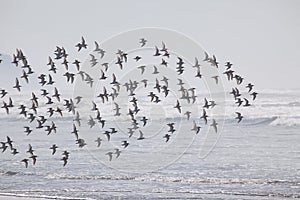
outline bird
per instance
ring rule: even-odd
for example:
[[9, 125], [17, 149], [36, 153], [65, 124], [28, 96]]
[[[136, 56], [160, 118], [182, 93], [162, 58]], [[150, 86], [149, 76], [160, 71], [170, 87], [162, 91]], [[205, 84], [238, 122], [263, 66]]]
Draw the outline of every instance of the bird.
[[106, 51], [100, 48], [98, 43], [95, 41], [94, 40], [95, 46], [95, 47], [94, 51], [99, 53], [101, 58], [101, 60], [104, 56]]
[[199, 68], [197, 71], [197, 74], [194, 76], [197, 77], [201, 79], [202, 78], [202, 74], [201, 73]]
[[160, 64], [165, 66], [166, 68], [168, 66], [168, 62], [162, 58], [162, 60]]
[[91, 110], [93, 111], [97, 111], [98, 109], [96, 104], [93, 100], [92, 103], [93, 106]]
[[121, 56], [120, 58], [118, 55], [117, 60], [115, 64], [119, 65], [119, 66], [122, 71], [123, 67], [123, 62], [121, 58]]
[[210, 102], [210, 105], [208, 105], [212, 108], [213, 108], [218, 104], [214, 103], [216, 102], [212, 100], [208, 102]]
[[157, 46], [155, 46], [155, 52], [153, 56], [160, 56], [161, 54], [160, 55], [159, 50]]
[[247, 83], [249, 84], [245, 87], [249, 89], [248, 92], [249, 94], [252, 90], [254, 85], [250, 83]]
[[85, 79], [85, 77], [83, 77], [87, 74], [85, 72], [81, 71], [80, 71], [76, 74], [79, 74], [83, 82]]
[[189, 111], [187, 111], [183, 114], [187, 116], [187, 120], [191, 119], [190, 118], [191, 112]]
[[164, 79], [160, 80], [164, 82], [166, 87], [170, 86], [169, 85], [168, 81], [169, 79], [167, 77], [163, 76], [163, 78]]
[[118, 132], [115, 128], [110, 128], [111, 130], [110, 134], [114, 134]]
[[37, 155], [33, 155], [33, 154], [28, 158], [31, 158], [33, 161], [33, 165], [35, 165], [37, 160], [36, 157], [37, 159]]
[[81, 126], [81, 120], [80, 115], [78, 111], [76, 111], [76, 117], [72, 120], [76, 122], [77, 122], [78, 126]]
[[111, 161], [113, 156], [112, 157], [113, 153], [114, 152], [107, 152], [106, 155], [108, 155], [109, 159], [109, 161]]
[[160, 88], [162, 88], [162, 92], [166, 95], [164, 96], [167, 97], [170, 91], [166, 85], [165, 85]]
[[143, 58], [139, 56], [137, 56], [133, 59], [137, 62], [141, 59]]
[[106, 77], [104, 72], [102, 71], [104, 70], [100, 70], [101, 72], [100, 80], [104, 80], [108, 77]]
[[24, 132], [27, 133], [28, 136], [32, 131], [29, 126], [24, 126], [25, 130]]
[[174, 108], [177, 108], [178, 112], [181, 113], [181, 107], [179, 101], [177, 99], [177, 103], [175, 107], [174, 105]]
[[201, 117], [199, 118], [202, 119], [203, 119], [205, 123], [206, 125], [208, 121], [207, 119], [209, 117], [207, 116], [206, 111], [207, 110], [203, 109], [203, 113]]
[[169, 123], [166, 125], [170, 127], [169, 128], [168, 132], [172, 133], [172, 134], [176, 131], [174, 127], [175, 123], [171, 122], [173, 123]]
[[145, 71], [146, 66], [144, 65], [142, 65], [137, 68], [141, 70], [141, 74], [143, 74]]
[[54, 155], [56, 153], [56, 149], [59, 147], [55, 144], [53, 144], [49, 149], [53, 150], [52, 151], [52, 155]]
[[218, 132], [217, 127], [218, 124], [215, 119], [212, 119], [212, 124], [211, 125], [214, 129], [216, 133]]
[[179, 75], [180, 75], [184, 72], [184, 68], [183, 64], [185, 63], [182, 58], [178, 57], [177, 56], [178, 62], [176, 64], [179, 66], [177, 67], [176, 67], [178, 74]]
[[234, 103], [238, 104], [238, 107], [242, 105], [243, 101], [243, 100], [240, 99], [242, 98], [237, 98], [236, 102]]
[[21, 77], [22, 79], [23, 77], [27, 84], [29, 82], [28, 78], [28, 74], [24, 71], [26, 70], [22, 70], [23, 75]]
[[98, 62], [94, 55], [93, 54], [89, 54], [91, 58], [90, 62], [91, 66], [92, 67], [93, 67], [98, 64]]
[[77, 104], [79, 104], [80, 103], [82, 98], [84, 97], [81, 96], [77, 96], [75, 97], [76, 103]]
[[83, 48], [87, 49], [87, 43], [86, 45], [85, 40], [82, 35], [81, 40], [81, 42], [76, 45], [77, 46], [74, 46], [78, 48], [78, 52]]
[[197, 69], [197, 71], [200, 71], [200, 65], [197, 57], [195, 57], [195, 63], [192, 67]]
[[38, 99], [35, 94], [36, 93], [32, 92], [32, 98], [30, 99], [33, 103], [34, 102], [35, 105], [38, 106]]
[[71, 64], [74, 64], [79, 72], [80, 69], [80, 64], [81, 62], [79, 60], [75, 59], [75, 61]]
[[16, 148], [12, 148], [11, 150], [13, 151], [11, 152], [13, 156], [14, 154], [14, 156], [17, 155], [19, 153]]
[[55, 112], [59, 113], [61, 117], [63, 116], [62, 111], [58, 106], [55, 111]]
[[48, 74], [48, 78], [49, 78], [47, 85], [53, 85], [55, 82], [50, 74]]
[[11, 63], [16, 65], [17, 68], [18, 66], [18, 60], [16, 55], [14, 53], [13, 56], [13, 61]]
[[0, 107], [5, 109], [7, 114], [9, 114], [9, 107], [7, 103], [3, 101], [3, 105], [4, 106]]
[[0, 96], [1, 94], [1, 98], [5, 97], [8, 93], [6, 90], [2, 89], [0, 91], [1, 91]]
[[154, 64], [153, 69], [153, 73], [151, 74], [158, 74], [159, 73], [158, 69]]
[[134, 132], [133, 128], [128, 128], [129, 139], [131, 136], [132, 138], [132, 136]]
[[66, 76], [67, 80], [67, 82], [69, 82], [73, 83], [75, 78], [74, 79], [75, 74], [67, 72], [62, 76]]
[[42, 93], [41, 95], [45, 97], [49, 94], [46, 89], [41, 89]]
[[100, 147], [102, 140], [100, 137], [96, 137], [98, 138], [94, 141], [97, 143], [97, 147]]
[[219, 78], [219, 76], [217, 75], [215, 76], [210, 77], [214, 79], [215, 79], [216, 84], [218, 84]]
[[5, 142], [1, 142], [0, 141], [1, 145], [0, 149], [2, 149], [2, 153], [6, 151], [7, 147], [8, 147]]
[[77, 140], [79, 138], [78, 134], [78, 130], [75, 124], [73, 124], [73, 129], [71, 133], [72, 134], [74, 134]]
[[223, 73], [224, 74], [227, 76], [228, 81], [232, 80], [234, 77], [233, 75], [234, 71], [232, 70], [228, 70]]
[[234, 77], [236, 80], [238, 85], [239, 85], [243, 82], [244, 78], [239, 75], [236, 74]]
[[22, 87], [19, 82], [18, 78], [16, 78], [15, 82], [15, 86], [12, 87], [15, 88], [20, 92], [21, 91], [21, 87]]
[[67, 57], [64, 57], [64, 61], [60, 64], [64, 65], [66, 70], [68, 70], [68, 63], [69, 63], [66, 58]]
[[143, 122], [143, 126], [145, 126], [147, 123], [148, 120], [144, 115], [141, 120]]
[[24, 162], [25, 166], [26, 169], [28, 166], [28, 162], [29, 160], [25, 158], [26, 159], [21, 160], [21, 162]]
[[106, 135], [108, 141], [110, 141], [110, 132], [108, 131], [106, 131], [102, 134]]
[[209, 61], [210, 59], [208, 54], [206, 53], [208, 52], [204, 52], [205, 56], [203, 60], [204, 61]]
[[37, 120], [38, 126], [37, 125], [36, 129], [42, 129], [44, 127], [42, 122], [41, 121], [37, 119], [36, 122]]
[[145, 139], [145, 138], [142, 131], [140, 130], [139, 129], [139, 134], [140, 134], [138, 138], [137, 139], [137, 140], [141, 140]]
[[195, 131], [197, 135], [199, 132], [201, 127], [199, 125], [198, 127], [195, 121], [193, 121], [193, 129], [192, 127], [191, 131]]
[[8, 144], [9, 148], [12, 149], [13, 147], [13, 143], [12, 145], [13, 142], [8, 135], [7, 137], [6, 135], [6, 144]]
[[92, 117], [93, 116], [88, 116], [90, 117], [88, 121], [88, 126], [89, 124], [90, 128], [94, 127], [96, 123]]
[[250, 104], [248, 99], [244, 98], [244, 100], [245, 104], [242, 106], [247, 107], [251, 106], [251, 104]]
[[65, 156], [60, 159], [64, 162], [63, 163], [64, 168], [68, 162], [68, 157]]
[[115, 150], [116, 158], [118, 158], [120, 156], [121, 152], [117, 147]]
[[234, 112], [238, 115], [236, 116], [238, 117], [234, 118], [238, 120], [238, 123], [243, 119], [243, 115], [242, 117], [241, 113], [237, 112]]
[[81, 138], [79, 138], [76, 140], [76, 144], [78, 144], [79, 148], [83, 148], [86, 144], [87, 145], [85, 142], [85, 140]]
[[7, 106], [11, 108], [14, 107], [13, 102], [11, 97], [9, 97], [9, 101]]
[[253, 98], [253, 102], [256, 98], [258, 93], [257, 92], [253, 92], [250, 94]]
[[70, 154], [69, 152], [65, 150], [62, 154], [62, 155], [68, 159]]
[[26, 153], [30, 153], [31, 155], [35, 155], [33, 153], [34, 151], [30, 143], [28, 146], [28, 151], [27, 149]]
[[126, 141], [122, 141], [122, 145], [120, 145], [124, 147], [124, 148], [128, 147], [129, 143]]
[[110, 84], [116, 85], [114, 84], [119, 84], [117, 80], [116, 76], [113, 72], [112, 77], [113, 79], [111, 83]]
[[141, 38], [139, 42], [141, 45], [141, 47], [144, 47], [146, 45], [147, 41], [146, 39], [142, 38]]
[[227, 66], [226, 70], [229, 70], [231, 68], [232, 64], [233, 63], [227, 62], [225, 64], [226, 68]]
[[170, 135], [169, 134], [165, 134], [163, 138], [166, 138], [166, 142], [168, 142], [170, 138]]
[[52, 96], [52, 97], [56, 97], [56, 98], [60, 103], [60, 95], [57, 88], [55, 86], [55, 89], [53, 90], [55, 90], [53, 95]]
[[212, 66], [216, 66], [214, 67], [218, 68], [218, 64], [220, 63], [218, 63], [216, 58], [214, 54], [212, 58], [209, 58], [208, 62], [210, 62]]

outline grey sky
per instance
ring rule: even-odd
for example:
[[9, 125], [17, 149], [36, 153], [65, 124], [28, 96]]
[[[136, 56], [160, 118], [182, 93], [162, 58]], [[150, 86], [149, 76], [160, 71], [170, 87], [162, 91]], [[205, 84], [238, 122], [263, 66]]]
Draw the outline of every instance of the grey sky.
[[17, 47], [24, 50], [32, 66], [36, 68], [45, 66], [48, 58], [57, 45], [65, 46], [70, 49], [79, 41], [82, 34], [91, 43], [95, 40], [100, 42], [114, 35], [127, 30], [144, 27], [159, 27], [176, 30], [192, 38], [206, 49], [209, 53], [214, 54], [222, 61], [230, 60], [235, 64], [235, 68], [250, 81], [254, 82], [258, 88], [300, 88], [299, 82], [300, 68], [299, 64], [300, 52], [300, 1], [294, 0], [261, 0], [237, 1], [232, 0], [220, 1], [215, 0], [201, 1], [156, 1], [81, 1], [39, 1], [31, 1], [1, 0], [0, 14], [1, 20], [0, 52], [12, 55]]

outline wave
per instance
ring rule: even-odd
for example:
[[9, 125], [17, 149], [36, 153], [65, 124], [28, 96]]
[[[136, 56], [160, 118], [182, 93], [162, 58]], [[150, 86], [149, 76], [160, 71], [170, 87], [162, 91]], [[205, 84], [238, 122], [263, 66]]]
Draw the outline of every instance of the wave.
[[275, 126], [285, 126], [289, 127], [296, 126], [300, 126], [300, 117], [278, 117], [270, 123], [270, 125]]
[[[290, 193], [290, 194], [279, 193], [257, 192], [250, 192], [228, 191], [215, 189], [213, 190], [209, 189], [205, 190], [195, 189], [178, 189], [174, 190], [170, 189], [155, 189], [150, 191], [143, 191], [143, 194], [147, 193], [152, 195], [155, 194], [162, 194], [166, 195], [173, 194], [182, 195], [186, 194], [197, 195], [213, 195], [230, 196], [235, 195], [233, 196], [255, 197], [269, 197], [278, 198], [293, 199], [300, 198], [300, 194], [294, 194]], [[48, 195], [35, 194], [34, 195], [35, 191], [21, 191], [24, 193], [4, 192], [0, 192], [0, 196], [7, 198], [9, 197], [37, 199], [49, 199], [68, 200], [72, 199], [73, 200], [91, 200], [94, 198], [82, 197], [82, 193], [97, 193], [101, 194], [101, 199], [104, 198], [103, 193], [110, 193], [112, 197], [118, 193], [122, 193], [125, 198], [124, 193], [128, 193], [128, 196], [132, 196], [132, 199], [137, 199], [133, 197], [136, 196], [136, 191], [132, 190], [82, 190], [74, 190], [71, 192], [79, 192], [81, 197], [71, 197], [52, 195], [54, 196]], [[38, 191], [39, 193], [48, 192], [50, 191]], [[34, 194], [28, 194], [29, 192]], [[200, 197], [202, 196], [198, 196], [198, 198]], [[222, 197], [225, 198], [227, 197]]]
[[79, 175], [81, 176], [71, 175], [59, 174], [53, 173], [55, 174], [50, 174], [44, 177], [44, 178], [48, 179], [52, 179], [75, 180], [130, 180], [146, 182], [172, 182], [195, 183], [204, 183], [227, 184], [263, 184], [261, 185], [270, 184], [283, 184], [296, 185], [300, 183], [293, 181], [289, 180], [271, 179], [266, 180], [262, 179], [251, 179], [229, 178], [212, 178], [190, 177], [184, 177], [162, 176], [149, 176], [151, 175], [145, 176], [121, 176], [105, 175], [101, 176], [97, 175]]
[[[50, 199], [67, 200], [90, 200], [90, 198], [78, 198], [74, 197], [58, 196], [45, 195], [39, 194], [28, 194], [27, 195], [28, 191], [24, 191], [24, 193], [5, 192], [0, 192], [0, 196], [7, 198], [11, 197], [15, 197], [19, 199], [19, 198], [34, 199]], [[44, 192], [42, 191], [37, 191], [40, 192]]]
[[[247, 121], [252, 123], [244, 123], [248, 125], [258, 125], [285, 126], [289, 127], [294, 126], [300, 126], [300, 103], [295, 96], [299, 93], [288, 93], [284, 95], [284, 99], [275, 93], [269, 97], [262, 93], [261, 98], [255, 102], [253, 107], [237, 107], [229, 102], [224, 104], [225, 110], [229, 113], [222, 113], [222, 111], [214, 113], [214, 118], [222, 118], [226, 120], [226, 122], [233, 123], [237, 121], [233, 118], [237, 117], [235, 113], [237, 111], [243, 114], [244, 118], [242, 123]], [[148, 98], [144, 97], [139, 98], [139, 103], [141, 110], [140, 115], [151, 115], [151, 120], [156, 121], [167, 120], [176, 120], [185, 119], [185, 116], [178, 117], [177, 111], [172, 109], [176, 100], [170, 97], [167, 102], [164, 102], [164, 108], [163, 112], [158, 112], [154, 109], [156, 105], [150, 103]], [[110, 103], [104, 104], [96, 102], [100, 110], [101, 116], [107, 121], [125, 121], [130, 118], [127, 114], [128, 108], [128, 97], [121, 97], [119, 104], [121, 109], [121, 116], [114, 116], [114, 104]], [[26, 120], [24, 116], [19, 115], [20, 110], [19, 110], [17, 105], [23, 104], [30, 108], [32, 102], [29, 100], [24, 100], [24, 97], [19, 95], [13, 96], [14, 100], [15, 108], [12, 108], [9, 115], [6, 114], [5, 110], [0, 108], [0, 120], [7, 121], [19, 121]], [[87, 122], [90, 116], [95, 117], [96, 113], [91, 111], [92, 105], [89, 99], [83, 99], [76, 107], [76, 111], [80, 112], [80, 118]], [[57, 112], [50, 118], [54, 120], [65, 121], [72, 122], [75, 116], [72, 112], [68, 112], [63, 105], [63, 101], [57, 104], [63, 111], [63, 118]], [[49, 119], [48, 106], [43, 104], [44, 100], [41, 100], [38, 110], [38, 116], [41, 115], [48, 117]], [[202, 102], [200, 101], [201, 105], [189, 104], [185, 105], [187, 110], [193, 109], [197, 109], [197, 115], [201, 115], [202, 111]], [[192, 116], [192, 120], [197, 120], [197, 116]], [[29, 110], [27, 111], [31, 112], [33, 111]], [[222, 106], [223, 104], [218, 104]]]
[[20, 172], [12, 171], [0, 171], [0, 175], [4, 175], [11, 176], [18, 174]]
[[136, 179], [134, 177], [124, 176], [110, 176], [106, 175], [102, 176], [84, 175], [80, 176], [71, 175], [55, 174], [50, 174], [45, 177], [47, 179], [55, 179], [72, 180], [132, 180]]
[[276, 120], [278, 117], [276, 116], [268, 118], [263, 118], [257, 119], [260, 121], [252, 124], [252, 125], [256, 125], [269, 124]]

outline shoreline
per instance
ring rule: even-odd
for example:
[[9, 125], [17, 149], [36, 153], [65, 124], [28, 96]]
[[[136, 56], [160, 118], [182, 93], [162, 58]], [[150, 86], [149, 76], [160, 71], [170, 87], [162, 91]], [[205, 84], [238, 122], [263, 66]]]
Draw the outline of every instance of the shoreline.
[[40, 195], [42, 196], [33, 195], [27, 194], [29, 195], [23, 194], [10, 193], [0, 192], [0, 200], [36, 200], [40, 199], [44, 200], [49, 199], [72, 200], [82, 200], [82, 198], [67, 197], [59, 196], [54, 196]]

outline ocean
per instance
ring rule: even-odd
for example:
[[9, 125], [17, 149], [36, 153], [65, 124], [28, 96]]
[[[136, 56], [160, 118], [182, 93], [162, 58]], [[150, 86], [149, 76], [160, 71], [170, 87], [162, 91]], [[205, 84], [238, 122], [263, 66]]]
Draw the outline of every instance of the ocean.
[[[5, 142], [8, 135], [13, 141], [13, 145], [20, 153], [13, 156], [8, 149], [0, 155], [0, 196], [7, 198], [12, 197], [19, 197], [47, 199], [214, 199], [268, 199], [272, 200], [300, 198], [300, 90], [265, 90], [259, 91], [259, 96], [252, 107], [242, 109], [244, 119], [238, 124], [235, 118], [232, 104], [225, 104], [225, 111], [223, 116], [216, 116], [220, 129], [217, 133], [208, 130], [210, 126], [204, 126], [198, 117], [192, 116], [190, 121], [183, 117], [173, 117], [164, 115], [160, 118], [154, 114], [165, 112], [161, 107], [147, 109], [153, 118], [149, 120], [150, 126], [143, 129], [145, 140], [136, 140], [139, 136], [138, 131], [130, 139], [127, 132], [128, 120], [124, 115], [117, 119], [112, 116], [105, 116], [105, 112], [101, 113], [107, 121], [104, 129], [98, 124], [91, 128], [87, 124], [89, 117], [96, 113], [81, 115], [82, 120], [80, 128], [73, 120], [73, 114], [65, 112], [64, 117], [54, 114], [53, 120], [57, 127], [57, 132], [47, 135], [45, 131], [34, 131], [27, 137], [23, 127], [29, 123], [19, 114], [16, 107], [8, 116], [2, 108], [0, 112], [0, 141]], [[78, 127], [81, 138], [85, 139], [87, 145], [80, 149], [75, 142], [75, 137], [71, 134], [73, 123]], [[30, 158], [28, 169], [21, 160], [30, 156], [26, 152], [30, 143], [38, 157], [34, 166]], [[167, 123], [175, 123], [176, 130], [167, 143], [163, 137], [168, 130]], [[109, 143], [103, 133], [111, 127], [116, 127], [118, 133], [112, 134]], [[12, 96], [15, 104], [26, 103], [25, 96], [16, 95]], [[65, 149], [70, 152], [67, 165], [63, 167], [62, 153]], [[193, 120], [202, 127], [198, 134], [190, 130]], [[57, 144], [58, 148], [54, 156], [49, 148], [53, 144]], [[103, 141], [99, 148], [94, 140], [100, 136]], [[121, 146], [122, 140], [127, 140], [130, 144], [126, 149]], [[121, 151], [120, 157], [116, 158], [115, 147]], [[113, 152], [111, 162], [106, 152]], [[42, 112], [46, 115], [46, 108], [39, 108]], [[222, 118], [224, 123], [219, 123]], [[34, 121], [31, 126], [36, 126]], [[203, 112], [200, 107], [199, 113]]]

